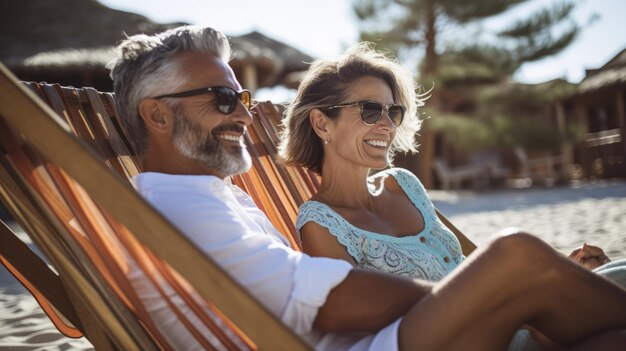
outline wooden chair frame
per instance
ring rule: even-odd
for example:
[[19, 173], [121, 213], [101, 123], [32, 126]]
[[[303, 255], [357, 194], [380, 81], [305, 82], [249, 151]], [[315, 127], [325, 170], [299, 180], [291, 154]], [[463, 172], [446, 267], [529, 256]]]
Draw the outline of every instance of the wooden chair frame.
[[[104, 127], [99, 135], [81, 127], [83, 115], [64, 109], [62, 100], [51, 99], [46, 103], [40, 99], [69, 91], [56, 85], [41, 85], [42, 89], [52, 89], [51, 94], [37, 96], [37, 90], [21, 83], [0, 63], [0, 137], [21, 136], [48, 161], [56, 165], [81, 185], [98, 205], [135, 235], [137, 239], [187, 280], [203, 298], [213, 303], [254, 342], [259, 349], [278, 350], [310, 349], [300, 338], [287, 328], [262, 305], [139, 196], [126, 179], [138, 172], [130, 145], [124, 141], [107, 139], [106, 130], [121, 130], [114, 120], [106, 115], [113, 115], [114, 98], [112, 94], [100, 93], [90, 88], [80, 89], [90, 101], [94, 111], [82, 111], [95, 114]], [[46, 256], [51, 258], [60, 274], [54, 272], [19, 240], [6, 225], [0, 226], [0, 261], [25, 284], [42, 305], [51, 303], [61, 317], [50, 317], [66, 319], [77, 329], [63, 331], [70, 336], [85, 334], [98, 349], [159, 349], [129, 311], [119, 307], [123, 303], [109, 301], [100, 292], [107, 287], [92, 288], [93, 281], [87, 279], [67, 256], [73, 252], [45, 234], [50, 231], [63, 232], [62, 228], [38, 198], [37, 192], [12, 172], [10, 163], [3, 159], [0, 171], [0, 198]], [[301, 168], [286, 168], [278, 166], [275, 160], [279, 114], [270, 114], [257, 120], [248, 141], [254, 164], [253, 174], [238, 177], [233, 181], [249, 192], [280, 231], [293, 233], [297, 207], [319, 187], [319, 178]], [[458, 236], [465, 254], [469, 254], [476, 246], [437, 211], [441, 220]], [[124, 155], [116, 163], [107, 158], [112, 155]], [[51, 107], [66, 114], [61, 118]], [[293, 247], [300, 244], [290, 236]]]

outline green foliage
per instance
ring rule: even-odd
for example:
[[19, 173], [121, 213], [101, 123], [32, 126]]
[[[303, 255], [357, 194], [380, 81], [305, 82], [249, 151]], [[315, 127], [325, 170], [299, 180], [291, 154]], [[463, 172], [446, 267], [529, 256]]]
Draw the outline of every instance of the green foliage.
[[509, 38], [518, 38], [525, 39], [535, 33], [540, 33], [550, 29], [554, 23], [557, 23], [568, 18], [568, 17], [575, 6], [573, 3], [560, 3], [555, 5], [551, 8], [543, 8], [539, 10], [532, 15], [525, 19], [516, 21], [507, 29], [503, 30], [498, 33], [499, 36]]
[[578, 131], [582, 129], [576, 124], [570, 124], [563, 133], [555, 127], [551, 128], [547, 127], [543, 121], [539, 118], [522, 118], [510, 116], [498, 116], [494, 118], [493, 122], [496, 127], [495, 131], [505, 137], [501, 142], [501, 146], [509, 147], [520, 146], [527, 150], [555, 150], [566, 142], [570, 142], [579, 139], [579, 135]]
[[451, 115], [439, 115], [429, 120], [429, 126], [435, 130], [445, 133], [446, 139], [457, 148], [466, 152], [474, 152], [492, 149], [511, 149], [516, 146], [521, 146], [527, 150], [553, 150], [567, 142], [575, 142], [581, 140], [583, 133], [583, 128], [577, 123], [569, 123], [563, 132], [555, 128], [547, 128], [538, 118], [520, 118], [516, 116], [510, 116], [500, 115], [489, 118], [469, 118], [465, 116]]
[[456, 50], [446, 52], [446, 55], [440, 57], [439, 66], [439, 70], [437, 74], [438, 79], [450, 86], [458, 82], [466, 85], [474, 83], [491, 83], [500, 82], [507, 79], [519, 68], [520, 64], [512, 55], [510, 51], [502, 48], [487, 44], [483, 45], [476, 44]]
[[569, 96], [575, 92], [576, 86], [563, 80], [558, 79], [539, 84], [498, 84], [477, 88], [476, 100], [479, 107], [475, 114], [485, 116], [497, 114], [505, 114], [522, 118], [534, 115], [546, 115], [546, 108], [551, 105], [553, 101]]
[[[534, 61], [556, 54], [572, 43], [574, 39], [579, 35], [580, 28], [574, 21], [570, 20], [571, 13], [575, 7], [574, 3], [568, 2], [555, 4], [552, 8], [545, 8], [541, 9], [526, 19], [516, 21], [512, 26], [498, 33], [499, 37], [505, 39], [513, 39], [517, 41], [514, 52], [520, 63]], [[556, 37], [555, 32], [559, 26], [563, 27], [560, 34]]]
[[487, 64], [480, 62], [470, 62], [464, 63], [458, 60], [447, 60], [447, 58], [440, 61], [439, 71], [436, 77], [437, 81], [443, 82], [447, 87], [451, 87], [457, 84], [480, 83], [486, 83], [499, 81], [502, 77], [502, 75], [498, 74]]
[[[583, 127], [570, 121], [562, 132], [550, 118], [550, 108], [555, 100], [568, 96], [575, 91], [575, 85], [562, 80], [554, 80], [541, 84], [504, 84], [500, 83], [476, 86], [471, 90], [470, 100], [475, 102], [475, 109], [462, 115], [435, 111], [428, 111], [433, 118], [428, 121], [428, 125], [446, 135], [446, 140], [456, 148], [468, 152], [498, 149], [502, 150], [520, 146], [528, 150], [553, 150], [567, 142], [581, 141]], [[466, 97], [469, 93], [462, 89], [459, 93]]]
[[520, 62], [527, 62], [536, 61], [548, 56], [550, 56], [558, 53], [572, 43], [578, 35], [579, 31], [578, 27], [573, 26], [560, 36], [555, 38], [549, 33], [531, 40], [527, 40], [525, 44], [519, 44], [516, 50], [516, 55]]
[[503, 13], [515, 5], [527, 1], [525, 0], [514, 0], [510, 1], [504, 0], [478, 1], [458, 0], [439, 0], [437, 2], [445, 15], [449, 18], [461, 24], [483, 19]]
[[376, 0], [356, 0], [353, 5], [354, 12], [364, 28], [360, 33], [360, 41], [372, 41], [376, 43], [380, 46], [393, 51], [397, 54], [400, 48], [419, 46], [423, 44], [423, 37], [426, 9], [423, 7], [428, 3], [424, 1], [377, 0]]
[[[518, 19], [510, 27], [493, 34], [500, 40], [496, 43], [487, 43], [483, 41], [484, 37], [469, 39], [451, 40], [456, 46], [438, 50], [443, 34], [452, 30], [465, 27], [505, 12], [514, 6], [529, 0], [355, 0], [353, 7], [361, 25], [360, 40], [375, 41], [378, 47], [385, 48], [398, 53], [416, 48], [430, 48], [430, 52], [435, 52], [435, 56], [426, 57], [426, 60], [437, 60], [437, 56], [447, 57], [445, 64], [458, 67], [462, 61], [469, 58], [468, 76], [472, 76], [472, 71], [476, 71], [478, 66], [495, 70], [490, 76], [497, 77], [510, 76], [525, 62], [534, 61], [558, 53], [570, 44], [578, 36], [580, 28], [570, 17], [575, 5], [571, 0], [565, 0], [550, 7], [540, 9], [526, 18]], [[448, 72], [439, 72], [445, 77]], [[444, 71], [451, 68], [442, 66]], [[454, 77], [463, 76], [455, 73]], [[438, 66], [436, 62], [430, 66]]]
[[428, 121], [429, 126], [435, 130], [445, 133], [446, 139], [452, 141], [454, 146], [467, 152], [471, 152], [484, 150], [496, 147], [498, 144], [497, 137], [490, 125], [480, 120], [465, 117], [457, 115], [438, 115]]
[[[445, 140], [460, 150], [471, 152], [490, 149], [502, 149], [522, 146], [528, 150], [551, 149], [578, 138], [580, 127], [570, 124], [567, 131], [559, 131], [548, 118], [553, 101], [572, 93], [572, 84], [557, 80], [538, 85], [513, 84], [510, 79], [522, 64], [558, 53], [570, 44], [579, 34], [579, 25], [569, 18], [575, 6], [573, 0], [564, 0], [551, 7], [542, 8], [528, 16], [513, 22], [509, 27], [497, 32], [471, 36], [464, 35], [456, 41], [450, 34], [472, 28], [481, 21], [503, 13], [526, 0], [354, 0], [354, 10], [361, 23], [361, 39], [375, 42], [377, 47], [394, 51], [396, 55], [416, 49], [424, 49], [425, 55], [420, 67], [423, 83], [436, 82], [437, 88], [432, 95], [431, 106], [436, 106], [443, 111], [432, 112], [428, 125], [446, 134]], [[441, 49], [442, 38], [451, 43]]]

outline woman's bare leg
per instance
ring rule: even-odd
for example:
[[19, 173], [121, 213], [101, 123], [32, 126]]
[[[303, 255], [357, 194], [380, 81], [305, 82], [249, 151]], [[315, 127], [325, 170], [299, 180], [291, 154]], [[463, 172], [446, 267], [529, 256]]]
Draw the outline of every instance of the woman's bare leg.
[[400, 345], [403, 350], [419, 349], [428, 350], [462, 349], [471, 345], [472, 349], [496, 350], [505, 349], [515, 331], [524, 323], [528, 323], [561, 345], [574, 345], [602, 331], [619, 328], [626, 328], [626, 290], [586, 270], [555, 251], [539, 239], [527, 234], [520, 233], [501, 238], [474, 254], [454, 272], [439, 284], [406, 315], [400, 327]]

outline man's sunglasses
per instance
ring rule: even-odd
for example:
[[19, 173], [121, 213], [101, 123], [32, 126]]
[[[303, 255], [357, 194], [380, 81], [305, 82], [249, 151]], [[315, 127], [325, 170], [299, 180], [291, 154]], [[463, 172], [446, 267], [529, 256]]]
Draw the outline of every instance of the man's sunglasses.
[[405, 111], [405, 107], [401, 105], [395, 104], [384, 105], [375, 101], [356, 101], [354, 102], [345, 103], [325, 108], [324, 110], [331, 110], [351, 106], [359, 106], [361, 110], [361, 119], [366, 125], [371, 126], [377, 123], [383, 115], [383, 111], [387, 112], [388, 116], [395, 127], [399, 127], [402, 123]]
[[164, 98], [172, 98], [187, 97], [211, 93], [215, 94], [215, 103], [218, 110], [223, 114], [231, 114], [235, 109], [239, 100], [243, 103], [246, 108], [250, 110], [251, 104], [251, 92], [245, 89], [238, 92], [231, 88], [223, 86], [218, 86], [216, 87], [208, 87], [191, 90], [177, 93], [160, 95], [155, 97], [155, 99]]

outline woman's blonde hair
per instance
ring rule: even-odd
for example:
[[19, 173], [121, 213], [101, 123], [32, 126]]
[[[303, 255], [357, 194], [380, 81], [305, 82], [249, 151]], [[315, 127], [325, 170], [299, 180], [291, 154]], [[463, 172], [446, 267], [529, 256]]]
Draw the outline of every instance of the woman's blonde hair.
[[397, 151], [417, 151], [415, 136], [421, 125], [417, 108], [423, 105], [422, 95], [416, 93], [417, 87], [412, 73], [406, 69], [396, 60], [380, 52], [374, 50], [369, 43], [361, 43], [352, 47], [336, 59], [322, 59], [314, 61], [300, 85], [295, 100], [288, 108], [283, 123], [283, 130], [279, 147], [279, 154], [284, 164], [303, 166], [321, 175], [322, 170], [323, 150], [322, 141], [311, 126], [309, 116], [313, 109], [320, 109], [330, 118], [336, 118], [339, 114], [339, 109], [325, 111], [325, 108], [345, 102], [354, 81], [363, 77], [376, 77], [386, 82], [392, 91], [394, 102], [405, 106], [406, 110], [402, 124], [398, 127], [394, 141], [390, 147], [389, 158], [391, 163]]

